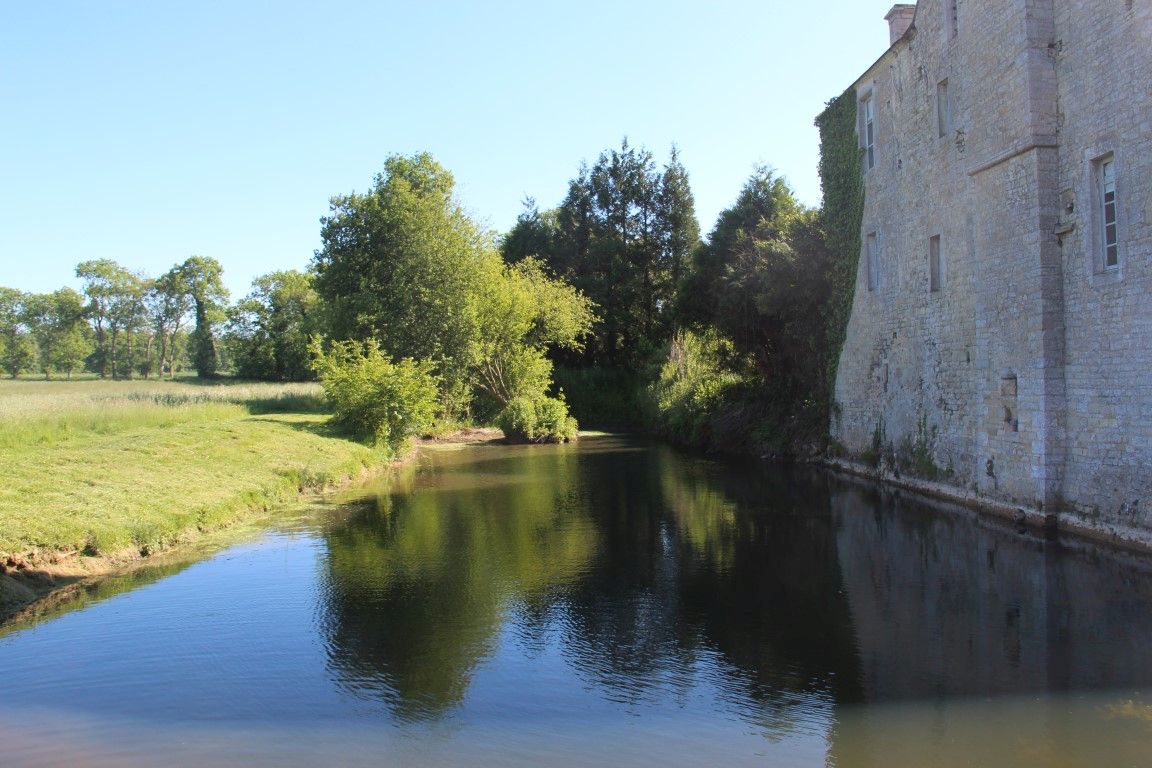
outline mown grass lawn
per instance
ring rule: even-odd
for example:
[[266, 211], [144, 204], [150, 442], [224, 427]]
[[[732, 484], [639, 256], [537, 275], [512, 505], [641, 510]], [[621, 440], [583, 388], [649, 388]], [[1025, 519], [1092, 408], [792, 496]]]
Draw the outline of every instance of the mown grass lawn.
[[117, 555], [129, 551], [147, 553], [171, 546], [204, 530], [217, 528], [295, 496], [300, 490], [321, 488], [383, 462], [386, 457], [372, 449], [328, 432], [317, 385], [171, 382], [48, 382], [4, 381], [0, 383], [0, 553], [12, 554], [79, 551], [91, 555]]

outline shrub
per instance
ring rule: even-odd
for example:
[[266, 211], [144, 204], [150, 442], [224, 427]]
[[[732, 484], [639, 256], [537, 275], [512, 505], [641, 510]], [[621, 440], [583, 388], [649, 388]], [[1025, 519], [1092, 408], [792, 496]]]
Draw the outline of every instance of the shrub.
[[567, 442], [577, 437], [577, 421], [569, 415], [566, 402], [562, 398], [553, 398], [545, 396], [521, 396], [511, 400], [498, 417], [498, 424], [510, 442], [554, 443]]
[[390, 361], [375, 340], [362, 343], [353, 341], [335, 342], [329, 352], [323, 352], [318, 341], [313, 341], [310, 347], [326, 398], [333, 409], [333, 423], [350, 434], [386, 447], [393, 452], [398, 452], [409, 439], [430, 427], [437, 410], [438, 383], [431, 362], [406, 359], [395, 362]]
[[669, 344], [667, 356], [656, 381], [648, 387], [648, 420], [658, 433], [676, 442], [709, 447], [712, 424], [721, 410], [731, 399], [731, 392], [740, 382], [740, 377], [726, 370], [723, 359], [732, 352], [730, 343], [711, 330], [700, 334], [682, 330], [677, 332]]

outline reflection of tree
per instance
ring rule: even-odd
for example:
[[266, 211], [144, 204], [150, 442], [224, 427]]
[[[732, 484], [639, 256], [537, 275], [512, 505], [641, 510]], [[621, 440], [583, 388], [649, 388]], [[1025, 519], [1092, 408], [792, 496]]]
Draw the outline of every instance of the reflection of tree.
[[489, 652], [503, 622], [512, 620], [525, 654], [541, 649], [550, 633], [558, 631], [563, 653], [580, 677], [596, 686], [607, 699], [623, 703], [660, 702], [686, 694], [705, 677], [734, 710], [768, 734], [788, 733], [801, 704], [859, 698], [850, 620], [842, 593], [826, 493], [819, 483], [766, 473], [764, 465], [732, 467], [657, 448], [636, 451], [634, 446], [606, 440], [577, 448], [488, 450], [438, 460], [454, 466], [407, 476], [328, 536], [326, 624], [333, 667], [346, 687], [361, 696], [384, 699], [404, 718], [439, 717], [462, 700], [476, 664]]
[[721, 687], [738, 710], [772, 734], [789, 730], [795, 705], [818, 693], [826, 698], [857, 699], [857, 675], [849, 614], [842, 592], [826, 491], [809, 476], [772, 471], [763, 465], [733, 466], [690, 458], [666, 449], [615, 458], [589, 475], [584, 492], [599, 526], [607, 532], [598, 567], [568, 596], [571, 632], [565, 647], [577, 667], [621, 701], [663, 698], [690, 684], [693, 670], [721, 677]]
[[501, 454], [498, 461], [458, 468], [439, 483], [422, 483], [424, 475], [399, 479], [404, 491], [381, 496], [328, 536], [326, 623], [332, 662], [348, 689], [359, 695], [386, 699], [401, 718], [437, 717], [462, 699], [475, 664], [488, 653], [509, 600], [543, 603], [551, 590], [573, 581], [585, 567], [595, 549], [595, 532], [569, 500], [574, 465], [562, 450], [522, 450]]

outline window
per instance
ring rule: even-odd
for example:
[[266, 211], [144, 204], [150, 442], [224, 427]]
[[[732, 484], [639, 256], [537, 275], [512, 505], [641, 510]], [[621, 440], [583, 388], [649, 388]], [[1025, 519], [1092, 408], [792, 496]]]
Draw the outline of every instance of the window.
[[954, 39], [958, 33], [958, 0], [945, 0], [944, 6], [945, 8], [945, 27], [948, 39]]
[[952, 129], [952, 107], [949, 93], [948, 80], [944, 79], [938, 83], [936, 94], [938, 125], [938, 136], [943, 137], [949, 135]]
[[940, 237], [938, 235], [930, 238], [929, 243], [929, 288], [930, 292], [937, 292], [941, 290], [942, 284], [942, 266], [941, 262]]
[[1110, 269], [1118, 266], [1118, 241], [1114, 157], [1108, 156], [1099, 161], [1098, 172], [1100, 191], [1100, 208], [1102, 231], [1103, 265], [1105, 269]]
[[877, 234], [874, 232], [868, 234], [866, 240], [866, 260], [867, 280], [868, 290], [873, 291], [877, 288], [878, 282], [878, 245]]
[[870, 93], [861, 103], [861, 126], [860, 130], [861, 144], [865, 151], [864, 166], [865, 171], [872, 169], [875, 165], [874, 146], [874, 103], [873, 98]]

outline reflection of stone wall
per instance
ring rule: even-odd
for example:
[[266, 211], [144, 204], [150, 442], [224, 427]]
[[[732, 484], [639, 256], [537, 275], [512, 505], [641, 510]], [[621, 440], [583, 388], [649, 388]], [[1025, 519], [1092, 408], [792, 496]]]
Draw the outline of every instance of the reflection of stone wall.
[[950, 696], [1040, 692], [1044, 690], [1130, 688], [1152, 682], [1152, 564], [1097, 552], [1079, 554], [997, 525], [977, 525], [968, 511], [946, 509], [885, 494], [880, 500], [887, 510], [875, 511], [876, 494], [869, 486], [846, 483], [833, 493], [831, 502], [837, 525], [840, 563], [858, 643], [865, 695], [869, 701], [928, 699]]

